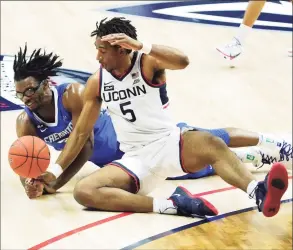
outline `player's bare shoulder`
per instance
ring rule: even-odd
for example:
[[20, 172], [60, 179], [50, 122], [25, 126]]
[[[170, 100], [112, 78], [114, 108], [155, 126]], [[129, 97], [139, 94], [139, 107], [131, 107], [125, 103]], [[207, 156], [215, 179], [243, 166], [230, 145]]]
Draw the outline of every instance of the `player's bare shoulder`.
[[64, 92], [62, 97], [62, 101], [64, 106], [68, 111], [72, 111], [77, 108], [80, 109], [82, 106], [83, 93], [85, 88], [83, 84], [76, 82], [77, 83], [72, 83], [67, 86], [65, 91]]
[[21, 136], [29, 135], [36, 136], [36, 132], [34, 126], [29, 117], [25, 111], [22, 111], [18, 116], [16, 120], [16, 132], [18, 137], [23, 137]]
[[101, 69], [99, 69], [99, 70], [91, 75], [88, 80], [86, 85], [89, 86], [87, 85], [93, 86], [91, 85], [99, 86], [100, 82], [100, 73]]
[[83, 93], [85, 87], [84, 86], [83, 84], [76, 82], [74, 83], [72, 83], [67, 86], [66, 91], [67, 93], [72, 94], [80, 94], [78, 95], [82, 94], [82, 91]]
[[155, 74], [158, 70], [158, 64], [157, 60], [153, 57], [149, 55], [143, 54], [142, 53], [141, 59], [142, 63], [141, 64], [141, 69], [144, 75], [147, 79], [152, 80]]

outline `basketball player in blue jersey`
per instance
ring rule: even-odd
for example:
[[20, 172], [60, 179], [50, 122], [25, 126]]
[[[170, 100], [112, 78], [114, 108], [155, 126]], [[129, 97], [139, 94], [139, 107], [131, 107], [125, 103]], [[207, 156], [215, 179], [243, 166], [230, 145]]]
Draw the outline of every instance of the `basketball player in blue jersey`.
[[[51, 54], [40, 54], [40, 50], [34, 51], [29, 61], [25, 61], [26, 51], [26, 46], [24, 52], [20, 51], [15, 61], [14, 66], [16, 85], [16, 94], [26, 105], [25, 110], [19, 116], [17, 120], [17, 135], [20, 137], [26, 135], [31, 135], [40, 137], [48, 144], [52, 146], [57, 150], [62, 150], [68, 137], [75, 125], [82, 108], [82, 101], [83, 85], [77, 83], [71, 84], [63, 84], [56, 87], [49, 87], [49, 76], [53, 76], [57, 73], [56, 69], [61, 66], [61, 61], [56, 61], [58, 57]], [[120, 159], [123, 155], [119, 148], [115, 132], [110, 118], [105, 110], [102, 110], [97, 121], [94, 126], [94, 138], [90, 137], [76, 159], [71, 164], [56, 180], [47, 185], [45, 189], [49, 192], [53, 192], [66, 183], [84, 164], [88, 159], [97, 165], [102, 166], [112, 161]], [[209, 132], [220, 137], [228, 144], [232, 146], [248, 146], [253, 145], [253, 141], [257, 141], [252, 137], [250, 137], [255, 134], [238, 129], [227, 128], [224, 130], [210, 130]], [[35, 198], [42, 194], [44, 185], [37, 181], [29, 182], [22, 179], [22, 182], [26, 189], [27, 193], [30, 198]], [[180, 178], [198, 178], [212, 174], [214, 171], [212, 167], [208, 167], [193, 174], [186, 175]], [[48, 172], [45, 176], [47, 183], [54, 179]], [[157, 76], [157, 81], [165, 81], [164, 73]], [[110, 176], [101, 175], [106, 181], [113, 175], [110, 170]], [[188, 126], [184, 123], [181, 123], [177, 126], [185, 128]], [[160, 91], [161, 95], [165, 95], [165, 91]], [[167, 101], [166, 95], [164, 100]]]
[[[138, 41], [135, 27], [129, 21], [122, 18], [114, 18], [108, 21], [103, 20], [92, 34], [95, 38], [95, 44], [97, 51], [97, 59], [100, 64], [99, 70], [89, 78], [83, 96], [83, 108], [76, 124], [55, 164], [49, 169], [57, 177], [65, 171], [78, 155], [88, 140], [96, 122], [99, 118], [102, 102], [106, 104], [114, 126], [121, 149], [125, 153], [121, 159], [117, 160], [79, 181], [75, 187], [74, 194], [76, 201], [85, 206], [102, 210], [115, 211], [151, 212], [202, 216], [217, 214], [216, 210], [202, 198], [192, 198], [188, 192], [178, 187], [169, 199], [158, 199], [143, 195], [148, 188], [155, 188], [154, 182], [156, 178], [164, 179], [169, 176], [200, 171], [204, 166], [212, 165], [216, 172], [223, 180], [247, 193], [250, 198], [254, 198], [259, 209], [265, 216], [270, 217], [278, 214], [281, 199], [288, 186], [288, 174], [285, 167], [280, 163], [274, 164], [264, 180], [258, 182], [243, 164], [222, 140], [208, 132], [195, 130], [187, 126], [178, 128], [167, 113], [162, 108], [162, 101], [160, 89], [165, 85], [156, 81], [156, 76], [162, 73], [165, 69], [174, 70], [184, 69], [189, 64], [188, 57], [179, 50], [161, 45], [150, 45]], [[264, 135], [261, 141], [257, 134], [252, 140], [254, 145], [258, 143], [264, 146], [271, 143], [272, 139]], [[284, 142], [276, 142], [276, 148]]]

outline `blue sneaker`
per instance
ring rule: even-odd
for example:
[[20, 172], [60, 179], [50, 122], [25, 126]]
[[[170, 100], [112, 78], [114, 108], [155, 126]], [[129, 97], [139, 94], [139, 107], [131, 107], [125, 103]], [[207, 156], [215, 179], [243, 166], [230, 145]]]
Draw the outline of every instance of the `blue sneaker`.
[[218, 214], [217, 210], [211, 203], [204, 199], [191, 194], [188, 190], [183, 187], [180, 186], [176, 188], [176, 189], [169, 199], [172, 200], [174, 205], [177, 209], [177, 214], [183, 216], [190, 217], [194, 217], [205, 218], [205, 216], [214, 216]]
[[256, 202], [259, 211], [263, 213], [267, 217], [271, 217], [275, 216], [278, 212], [280, 208], [281, 203], [281, 199], [288, 187], [288, 175], [287, 171], [285, 167], [282, 163], [275, 163], [272, 167], [270, 171], [266, 176], [264, 181], [259, 182], [258, 185], [254, 191], [255, 192]]

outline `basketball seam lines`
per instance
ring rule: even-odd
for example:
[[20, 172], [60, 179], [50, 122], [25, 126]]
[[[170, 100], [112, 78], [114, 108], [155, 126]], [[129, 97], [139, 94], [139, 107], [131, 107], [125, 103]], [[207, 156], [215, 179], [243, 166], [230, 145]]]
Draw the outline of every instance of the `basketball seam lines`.
[[26, 151], [27, 155], [25, 156], [28, 157], [28, 152], [25, 145], [24, 144], [21, 140], [18, 140], [23, 146]]
[[41, 152], [47, 145], [48, 144], [44, 143], [44, 147], [42, 147], [39, 151], [37, 155], [37, 159], [38, 157]]
[[30, 158], [42, 159], [45, 160], [50, 160], [50, 158], [46, 158], [34, 157], [25, 155], [15, 154], [10, 153], [10, 155], [19, 156]]
[[[37, 157], [37, 165], [41, 173], [43, 173], [43, 171], [40, 167], [39, 164], [38, 159], [41, 159], [39, 158], [38, 157], [41, 151], [45, 148], [46, 148], [46, 146], [48, 145], [44, 144], [43, 148], [40, 149], [38, 153], [36, 159]], [[49, 158], [49, 160], [50, 160], [50, 159]]]
[[14, 168], [12, 169], [14, 170], [19, 168], [24, 165], [27, 161], [28, 157], [26, 157], [25, 163], [24, 161], [21, 165]]
[[[34, 153], [34, 137], [32, 136], [31, 135], [32, 139], [32, 156], [30, 157], [33, 157]], [[33, 158], [32, 158], [29, 170], [28, 177], [30, 175], [31, 169], [32, 168]]]

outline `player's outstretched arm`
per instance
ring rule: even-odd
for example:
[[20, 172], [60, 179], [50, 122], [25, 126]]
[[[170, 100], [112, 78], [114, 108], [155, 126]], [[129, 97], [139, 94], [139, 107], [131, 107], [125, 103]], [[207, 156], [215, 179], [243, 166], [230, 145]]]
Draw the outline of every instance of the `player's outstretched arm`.
[[[83, 166], [88, 160], [92, 154], [93, 150], [93, 132], [87, 140], [85, 144], [76, 158], [70, 165], [54, 182], [50, 183], [50, 187], [57, 190], [67, 183]], [[69, 85], [66, 91], [64, 92], [62, 101], [65, 108], [71, 113], [73, 129], [75, 128], [79, 117], [81, 114], [83, 107], [83, 101], [84, 85], [78, 83], [74, 83]]]
[[187, 55], [186, 55], [181, 51], [175, 48], [162, 45], [153, 44], [151, 45], [144, 44], [143, 42], [134, 39], [130, 37], [123, 33], [118, 33], [116, 34], [110, 34], [105, 36], [101, 38], [102, 41], [106, 41], [113, 45], [118, 45], [126, 49], [130, 49], [138, 51], [140, 50], [145, 53], [150, 55], [147, 57], [153, 57], [156, 62], [155, 66], [157, 70], [166, 69], [175, 70], [182, 69], [186, 68], [189, 64], [189, 60]]
[[83, 95], [83, 107], [80, 115], [77, 120], [74, 128], [68, 139], [66, 144], [63, 150], [59, 156], [56, 162], [57, 167], [61, 167], [63, 171], [75, 160], [78, 155], [88, 139], [91, 135], [94, 125], [99, 116], [102, 102], [98, 92], [99, 90], [99, 78], [98, 74], [94, 74], [88, 79]]

